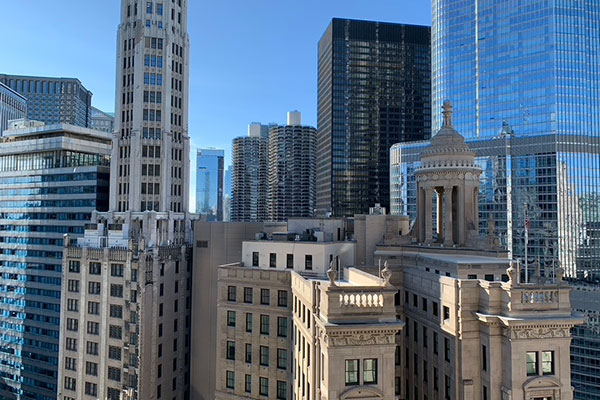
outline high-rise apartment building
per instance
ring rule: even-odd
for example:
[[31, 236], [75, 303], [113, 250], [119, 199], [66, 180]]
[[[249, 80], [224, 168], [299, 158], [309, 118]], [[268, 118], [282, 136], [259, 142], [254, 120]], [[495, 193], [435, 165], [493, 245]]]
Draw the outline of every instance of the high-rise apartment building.
[[196, 213], [207, 215], [208, 219], [212, 220], [223, 221], [223, 200], [224, 170], [224, 151], [219, 149], [209, 148], [202, 148], [197, 150], [196, 193]]
[[302, 126], [302, 114], [297, 111], [288, 112], [287, 126], [276, 126], [271, 129], [269, 137], [269, 146], [267, 204], [268, 219], [274, 221], [282, 221], [289, 218], [312, 217], [315, 209], [315, 154], [316, 128], [309, 126]]
[[92, 93], [84, 87], [78, 79], [72, 78], [62, 78], [27, 76], [0, 74], [0, 82], [27, 98], [27, 118], [44, 122], [50, 124], [63, 123], [85, 127], [91, 127], [91, 118], [92, 108], [91, 103]]
[[8, 121], [13, 120], [26, 118], [27, 112], [27, 99], [9, 87], [0, 82], [0, 137], [4, 130], [8, 129]]
[[92, 106], [91, 121], [91, 128], [97, 130], [107, 132], [112, 134], [114, 131], [114, 113], [110, 113], [102, 111]]
[[231, 208], [231, 221], [267, 221], [267, 197], [269, 129], [274, 125], [263, 125], [259, 123], [253, 123], [248, 126], [248, 136], [235, 138], [232, 143], [233, 172], [232, 176], [233, 180]]
[[43, 123], [23, 120], [13, 129], [6, 130], [0, 141], [0, 284], [3, 288], [1, 321], [3, 334], [0, 338], [0, 374], [3, 378], [0, 384], [0, 398], [9, 399], [24, 398], [42, 400], [56, 399], [59, 383], [57, 379], [61, 311], [60, 307], [63, 235], [68, 234], [75, 240], [83, 236], [85, 223], [89, 221], [94, 210], [106, 211], [108, 206], [108, 189], [111, 136], [105, 133], [67, 124], [44, 125]]
[[[439, 109], [445, 99], [451, 99], [458, 113], [454, 125], [467, 137], [495, 136], [500, 130], [504, 121], [511, 125], [516, 133], [530, 135], [554, 133], [558, 134], [600, 136], [600, 106], [596, 100], [600, 95], [596, 65], [600, 38], [593, 29], [600, 13], [600, 3], [593, 1], [569, 2], [549, 2], [541, 0], [529, 0], [517, 2], [433, 0], [432, 5], [432, 105], [434, 112]], [[436, 130], [441, 126], [441, 118], [437, 113], [433, 125]]]
[[179, 0], [170, 2], [122, 0], [117, 46], [117, 102], [112, 154], [109, 212], [93, 214], [82, 239], [76, 244], [66, 239], [64, 248], [59, 379], [61, 400], [90, 398], [115, 399], [189, 398], [190, 333], [191, 317], [191, 270], [192, 216], [188, 213], [189, 183], [188, 91], [189, 73], [188, 0]]
[[318, 80], [318, 129], [316, 163], [316, 207], [319, 214], [331, 214], [337, 217], [365, 213], [377, 203], [389, 210], [389, 149], [394, 143], [427, 139], [430, 135], [431, 114], [430, 93], [431, 89], [430, 46], [430, 27], [353, 20], [333, 19], [319, 43]]

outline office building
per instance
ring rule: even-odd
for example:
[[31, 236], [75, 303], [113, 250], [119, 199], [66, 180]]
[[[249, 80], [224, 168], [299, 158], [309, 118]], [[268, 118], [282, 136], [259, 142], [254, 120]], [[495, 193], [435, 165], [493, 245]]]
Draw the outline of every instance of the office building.
[[574, 281], [571, 296], [571, 305], [574, 312], [581, 313], [587, 317], [585, 324], [575, 327], [572, 332], [573, 339], [571, 343], [571, 378], [575, 393], [574, 400], [600, 400], [600, 289], [597, 284], [583, 281]]
[[0, 82], [0, 137], [4, 130], [8, 129], [8, 121], [26, 118], [27, 112], [27, 99], [9, 87]]
[[111, 136], [105, 133], [67, 124], [44, 125], [40, 122], [21, 120], [13, 123], [14, 129], [7, 129], [0, 140], [0, 283], [3, 293], [1, 322], [4, 335], [0, 336], [0, 373], [2, 377], [0, 384], [0, 398], [7, 399], [23, 398], [45, 400], [56, 399], [58, 386], [58, 360], [61, 311], [60, 307], [63, 235], [69, 234], [74, 241], [83, 236], [85, 225], [94, 210], [107, 211]]
[[233, 180], [231, 206], [231, 221], [259, 222], [267, 220], [267, 197], [269, 129], [274, 125], [264, 125], [257, 123], [253, 123], [248, 126], [248, 136], [235, 138], [232, 143], [233, 172], [232, 176]]
[[92, 106], [91, 121], [91, 128], [97, 130], [103, 131], [112, 134], [114, 131], [114, 113], [110, 113], [102, 111]]
[[[592, 278], [600, 275], [600, 200], [597, 195], [600, 183], [600, 143], [596, 138], [585, 135], [539, 134], [520, 134], [506, 125], [495, 137], [470, 138], [465, 141], [476, 154], [476, 163], [482, 170], [477, 201], [480, 215], [478, 228], [481, 233], [487, 232], [492, 223], [503, 246], [514, 259], [525, 259], [525, 232], [527, 215], [529, 219], [527, 250], [530, 267], [537, 259], [541, 263], [544, 273], [550, 275], [560, 266], [565, 269], [566, 276]], [[391, 150], [391, 213], [397, 215], [407, 215], [415, 221], [417, 203], [415, 170], [420, 166], [420, 154], [427, 142], [394, 145]]]
[[281, 221], [291, 218], [312, 217], [315, 209], [315, 150], [316, 128], [302, 125], [302, 116], [299, 111], [288, 112], [287, 126], [276, 126], [271, 129], [269, 137], [269, 146], [267, 202], [267, 210], [269, 221]]
[[431, 106], [430, 27], [364, 21], [333, 19], [320, 41], [318, 51], [318, 128], [316, 162], [316, 207], [319, 215], [350, 216], [367, 213], [376, 203], [389, 210], [389, 149], [394, 143], [427, 139], [430, 135]]
[[27, 76], [0, 74], [0, 82], [27, 98], [27, 119], [36, 120], [49, 124], [64, 123], [84, 127], [91, 127], [91, 118], [92, 108], [91, 103], [92, 93], [84, 87], [78, 79], [72, 78], [60, 78]]
[[[600, 95], [596, 65], [600, 38], [591, 27], [595, 26], [600, 10], [600, 3], [592, 1], [576, 2], [549, 2], [534, 0], [516, 2], [433, 0], [432, 5], [432, 106], [435, 113], [446, 99], [451, 99], [457, 112], [455, 123], [457, 129], [467, 137], [495, 136], [505, 120], [516, 132], [525, 135], [550, 134], [600, 136], [600, 105], [596, 100]], [[441, 118], [437, 113], [433, 123], [434, 131], [441, 126]]]
[[90, 398], [115, 399], [189, 398], [190, 375], [191, 275], [192, 215], [188, 213], [189, 183], [189, 147], [188, 124], [189, 68], [188, 1], [163, 2], [123, 0], [117, 43], [117, 108], [112, 152], [109, 212], [94, 212], [83, 236], [76, 244], [67, 239], [64, 244], [61, 331], [59, 366], [59, 395], [62, 400]]
[[223, 221], [223, 205], [224, 151], [219, 149], [209, 148], [197, 149], [196, 194], [196, 212], [205, 215], [211, 220]]

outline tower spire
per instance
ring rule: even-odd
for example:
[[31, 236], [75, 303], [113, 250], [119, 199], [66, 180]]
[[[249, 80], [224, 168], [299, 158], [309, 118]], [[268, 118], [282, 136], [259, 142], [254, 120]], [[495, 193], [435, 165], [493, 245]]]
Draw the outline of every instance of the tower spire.
[[452, 128], [453, 126], [453, 108], [452, 104], [449, 100], [445, 100], [443, 104], [443, 117], [444, 115], [443, 127], [447, 127]]

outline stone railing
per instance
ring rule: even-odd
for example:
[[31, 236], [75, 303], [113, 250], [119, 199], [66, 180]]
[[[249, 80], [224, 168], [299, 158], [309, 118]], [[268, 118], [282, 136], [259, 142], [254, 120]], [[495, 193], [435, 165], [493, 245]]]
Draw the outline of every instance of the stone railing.
[[526, 304], [554, 304], [559, 302], [558, 290], [538, 290], [525, 290], [521, 292], [521, 303]]
[[341, 307], [358, 307], [362, 308], [375, 307], [384, 307], [384, 296], [379, 293], [369, 293], [359, 292], [361, 293], [339, 294], [339, 303]]

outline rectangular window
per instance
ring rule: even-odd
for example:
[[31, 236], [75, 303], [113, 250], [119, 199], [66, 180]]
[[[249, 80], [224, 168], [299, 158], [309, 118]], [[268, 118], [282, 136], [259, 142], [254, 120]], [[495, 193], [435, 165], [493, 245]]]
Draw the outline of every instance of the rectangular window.
[[121, 380], [121, 370], [120, 368], [110, 367], [109, 365], [108, 370], [108, 379], [113, 381], [120, 382]]
[[252, 382], [251, 375], [247, 374], [245, 376], [245, 392], [247, 393], [251, 393], [252, 386]]
[[69, 357], [65, 357], [65, 369], [73, 371], [76, 371], [76, 359]]
[[305, 255], [305, 270], [312, 270], [312, 255]]
[[450, 319], [450, 311], [449, 307], [445, 306], [443, 306], [443, 317], [444, 321], [446, 321]]
[[91, 383], [89, 382], [85, 382], [85, 393], [88, 395], [93, 396], [97, 396], [97, 384]]
[[294, 258], [293, 254], [287, 254], [286, 263], [286, 268], [289, 269], [293, 269], [294, 265]]
[[95, 315], [99, 315], [100, 313], [100, 304], [101, 303], [97, 302], [88, 301], [88, 314]]
[[87, 324], [87, 333], [90, 334], [95, 335], [99, 335], [99, 323], [90, 321], [88, 321]]
[[278, 327], [278, 336], [281, 337], [287, 337], [288, 335], [288, 319], [285, 317], [277, 317]]
[[115, 318], [122, 319], [123, 313], [123, 311], [122, 306], [118, 305], [111, 304], [110, 307], [110, 317]]
[[123, 277], [123, 264], [111, 264], [111, 276], [116, 277]]
[[277, 368], [285, 370], [286, 368], [287, 370], [287, 350], [285, 349], [277, 349]]
[[248, 363], [252, 363], [252, 345], [247, 343], [246, 345], [245, 343], [245, 362]]
[[120, 361], [122, 356], [121, 355], [121, 348], [116, 346], [109, 346], [109, 348], [108, 355], [109, 359], [118, 360]]
[[433, 335], [433, 350], [434, 354], [438, 354], [438, 350], [439, 336], [437, 332], [434, 332]]
[[450, 376], [446, 375], [445, 376], [445, 382], [444, 380], [445, 388], [445, 399], [449, 400], [450, 398], [451, 400], [451, 383]]
[[77, 339], [67, 337], [65, 342], [66, 348], [66, 349], [72, 351], [77, 351]]
[[110, 287], [110, 293], [111, 297], [122, 298], [123, 296], [123, 285], [115, 284], [111, 284]]
[[234, 389], [235, 383], [235, 376], [234, 371], [226, 371], [226, 387], [230, 389]]
[[554, 356], [553, 358], [554, 352], [552, 351], [542, 351], [542, 374], [545, 375], [553, 375], [554, 373]]
[[448, 338], [444, 338], [444, 355], [445, 361], [450, 361], [450, 342]]
[[272, 268], [276, 268], [276, 265], [277, 257], [276, 253], [270, 253], [269, 256], [269, 267]]
[[72, 273], [79, 273], [80, 271], [80, 262], [78, 261], [70, 260], [69, 263], [69, 272]]
[[266, 346], [260, 346], [259, 351], [259, 362], [261, 366], [269, 366], [269, 348]]
[[257, 267], [259, 266], [259, 253], [257, 252], [253, 252], [252, 255], [252, 266]]
[[77, 280], [68, 280], [68, 291], [76, 293], [79, 292], [79, 281]]
[[72, 331], [78, 331], [78, 320], [76, 319], [71, 318], [67, 318], [67, 330]]
[[253, 302], [253, 288], [249, 287], [244, 287], [244, 303], [252, 304]]
[[268, 378], [263, 377], [259, 377], [259, 394], [262, 396], [268, 396], [269, 390]]
[[90, 262], [88, 268], [90, 276], [91, 275], [101, 275], [101, 263], [94, 262]]
[[227, 311], [227, 326], [234, 327], [236, 326], [236, 312], [234, 311]]
[[279, 381], [278, 379], [277, 384], [277, 394], [276, 396], [278, 400], [286, 400], [287, 398], [287, 385], [285, 381]]
[[377, 359], [364, 359], [363, 362], [363, 384], [377, 384]]
[[111, 338], [118, 339], [122, 339], [122, 328], [121, 326], [113, 325], [109, 325], [109, 337]]
[[247, 333], [248, 332], [252, 332], [253, 328], [253, 314], [251, 313], [246, 313], [245, 328]]
[[270, 331], [269, 327], [270, 323], [270, 319], [269, 315], [261, 315], [260, 318], [260, 333], [265, 335], [269, 335], [269, 331]]
[[98, 343], [88, 341], [86, 344], [86, 350], [87, 354], [92, 355], [98, 355]]
[[264, 305], [269, 305], [270, 303], [270, 290], [268, 289], [261, 289], [261, 304]]
[[428, 310], [428, 303], [426, 298], [422, 298], [422, 311], [427, 312]]
[[279, 290], [278, 293], [278, 306], [281, 307], [287, 307], [288, 305], [288, 291], [286, 290]]
[[67, 299], [67, 310], [70, 311], [76, 312], [79, 311], [78, 302], [78, 300], [74, 299]]
[[236, 302], [237, 293], [236, 286], [228, 286], [228, 298], [227, 296], [228, 301]]
[[527, 352], [526, 355], [527, 376], [534, 376], [538, 374], [537, 369], [538, 358], [537, 352]]
[[234, 341], [230, 341], [228, 340], [226, 344], [226, 358], [229, 360], [235, 360], [235, 343]]
[[352, 385], [359, 385], [359, 359], [352, 359], [350, 360], [345, 360], [345, 383], [347, 386]]
[[434, 316], [438, 316], [439, 314], [439, 307], [437, 302], [432, 302], [432, 312]]
[[92, 376], [97, 376], [98, 368], [98, 364], [93, 362], [88, 362], [90, 361], [86, 362], [86, 374]]
[[488, 366], [487, 365], [487, 349], [485, 345], [482, 345], [482, 367], [483, 371], [487, 371]]
[[153, 3], [151, 2], [147, 2], [146, 7], [146, 11], [148, 14], [152, 14], [153, 8]]

